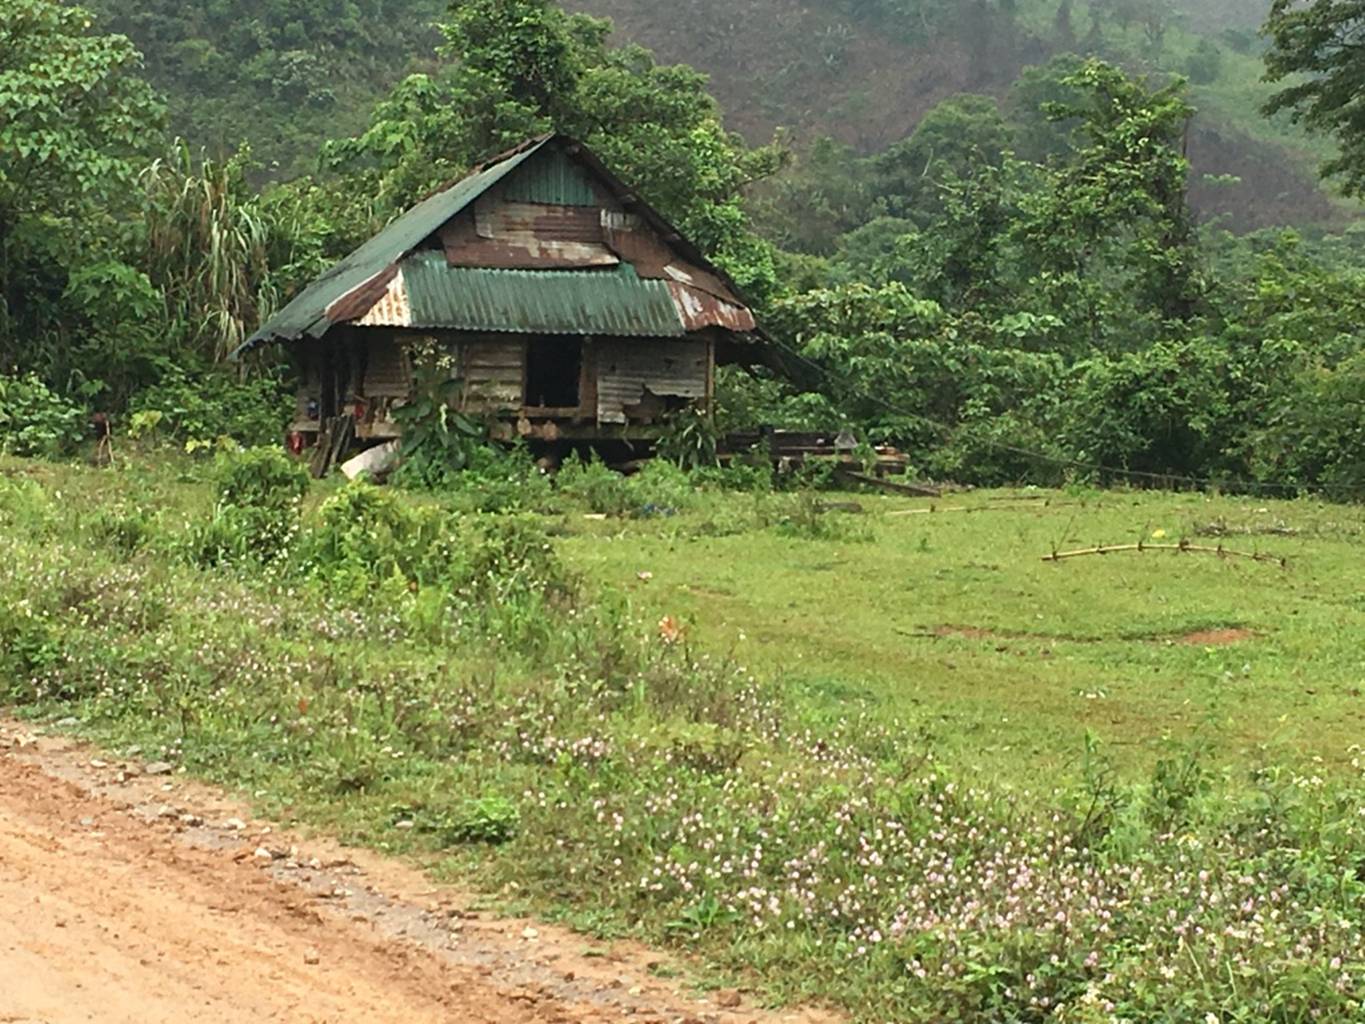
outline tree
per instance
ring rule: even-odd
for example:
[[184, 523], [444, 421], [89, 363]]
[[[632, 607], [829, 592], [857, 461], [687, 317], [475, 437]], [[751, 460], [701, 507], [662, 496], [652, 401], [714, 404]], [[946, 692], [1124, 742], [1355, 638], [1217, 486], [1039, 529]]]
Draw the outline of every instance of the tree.
[[140, 159], [154, 146], [164, 110], [160, 102], [138, 74], [142, 59], [126, 37], [93, 34], [91, 17], [86, 11], [49, 0], [9, 0], [0, 10], [0, 128], [0, 227], [13, 228], [21, 217], [65, 216], [91, 202], [116, 207], [136, 177]]
[[890, 147], [873, 161], [873, 185], [881, 212], [920, 221], [942, 209], [941, 188], [946, 181], [968, 180], [998, 165], [1012, 141], [1010, 128], [1001, 116], [996, 101], [990, 97], [967, 94], [946, 100], [928, 112], [909, 138]]
[[1267, 79], [1278, 84], [1292, 79], [1293, 83], [1277, 92], [1265, 107], [1268, 115], [1288, 110], [1293, 121], [1334, 136], [1342, 153], [1322, 166], [1323, 176], [1339, 178], [1345, 193], [1365, 197], [1365, 108], [1360, 97], [1365, 96], [1365, 0], [1311, 0], [1305, 5], [1293, 0], [1275, 0], [1264, 30], [1272, 45], [1266, 56]]
[[89, 13], [51, 0], [9, 0], [0, 7], [0, 242], [0, 369], [18, 366], [41, 371], [52, 380], [69, 376], [75, 365], [57, 335], [80, 329], [80, 311], [97, 302], [100, 316], [117, 315], [118, 300], [126, 297], [129, 316], [145, 312], [151, 289], [144, 276], [117, 260], [118, 221], [134, 209], [137, 176], [142, 160], [159, 141], [164, 107], [139, 75], [141, 58], [126, 37], [94, 33]]
[[706, 90], [706, 77], [686, 66], [661, 66], [641, 47], [609, 48], [610, 22], [581, 15], [569, 15], [549, 0], [459, 0], [442, 30], [446, 43], [440, 54], [450, 62], [433, 74], [409, 76], [377, 108], [366, 132], [328, 148], [329, 165], [345, 173], [364, 176], [393, 212], [482, 159], [539, 132], [557, 129], [582, 140], [658, 209], [711, 254], [758, 300], [776, 286], [771, 248], [752, 233], [740, 199], [745, 186], [776, 171], [786, 157], [779, 145], [750, 149], [724, 129], [716, 103]]
[[1189, 164], [1179, 143], [1194, 112], [1185, 97], [1183, 80], [1155, 91], [1112, 66], [1092, 59], [1061, 83], [1079, 96], [1076, 102], [1051, 104], [1048, 115], [1060, 121], [1075, 121], [1079, 149], [1057, 172], [1053, 186], [1035, 194], [1017, 236], [1038, 264], [1040, 278], [1068, 293], [1085, 277], [1097, 293], [1113, 300], [1117, 283], [1087, 272], [1087, 263], [1097, 263], [1097, 254], [1107, 255], [1111, 270], [1126, 273], [1137, 310], [1153, 312], [1165, 320], [1188, 321], [1195, 313], [1201, 289], [1194, 224], [1187, 202]]

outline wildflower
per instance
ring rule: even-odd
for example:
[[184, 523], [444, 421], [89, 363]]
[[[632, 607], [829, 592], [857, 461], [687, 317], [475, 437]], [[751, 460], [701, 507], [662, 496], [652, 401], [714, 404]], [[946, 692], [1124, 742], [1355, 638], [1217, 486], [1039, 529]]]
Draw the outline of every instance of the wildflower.
[[684, 629], [672, 615], [665, 615], [658, 624], [658, 632], [661, 639], [665, 644], [671, 646], [676, 644], [683, 638]]

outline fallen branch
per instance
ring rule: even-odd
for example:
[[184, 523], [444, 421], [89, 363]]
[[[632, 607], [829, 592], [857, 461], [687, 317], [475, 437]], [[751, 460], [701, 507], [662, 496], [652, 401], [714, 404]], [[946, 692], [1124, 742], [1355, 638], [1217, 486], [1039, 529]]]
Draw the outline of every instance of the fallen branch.
[[[977, 513], [1023, 511], [1037, 512], [1046, 509], [1053, 509], [1082, 506], [1082, 502], [1047, 503], [1041, 506], [1030, 501], [1015, 505], [1004, 504], [974, 507], [960, 506], [946, 506], [932, 505], [927, 508], [889, 511], [886, 515], [896, 517], [927, 515], [941, 513]], [[1105, 506], [1093, 504], [1085, 507], [1097, 509]]]
[[893, 493], [904, 494], [921, 497], [942, 497], [942, 489], [931, 485], [895, 482], [838, 467], [835, 472], [841, 478]]
[[1258, 562], [1278, 564], [1282, 568], [1287, 568], [1287, 559], [1262, 553], [1247, 552], [1226, 548], [1221, 545], [1214, 547], [1193, 544], [1183, 541], [1177, 544], [1148, 544], [1141, 542], [1134, 544], [1101, 546], [1064, 552], [1055, 552], [1042, 558], [1043, 562], [1058, 562], [1074, 558], [1122, 553], [1157, 551], [1170, 551], [1178, 553], [1194, 553], [1215, 555], [1219, 557], [1240, 558]]

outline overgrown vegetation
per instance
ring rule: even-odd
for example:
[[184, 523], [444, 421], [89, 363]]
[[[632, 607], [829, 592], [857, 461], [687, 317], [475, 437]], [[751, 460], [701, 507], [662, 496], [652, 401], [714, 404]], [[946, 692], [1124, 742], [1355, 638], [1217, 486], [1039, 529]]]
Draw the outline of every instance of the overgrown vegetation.
[[[254, 362], [245, 378], [217, 368], [256, 322], [303, 282], [425, 191], [507, 144], [552, 127], [580, 135], [744, 283], [776, 341], [785, 373], [731, 382], [722, 397], [725, 426], [844, 427], [913, 452], [921, 472], [969, 483], [1091, 481], [1210, 482], [1277, 495], [1316, 489], [1345, 499], [1359, 495], [1365, 269], [1358, 233], [1310, 240], [1287, 231], [1237, 237], [1199, 228], [1189, 206], [1190, 169], [1180, 147], [1192, 109], [1185, 89], [1073, 54], [1027, 71], [1003, 105], [988, 96], [958, 96], [933, 109], [910, 137], [869, 158], [827, 142], [787, 170], [782, 146], [749, 149], [726, 132], [698, 74], [658, 65], [642, 50], [607, 46], [605, 22], [565, 14], [545, 0], [458, 6], [445, 26], [440, 66], [401, 81], [358, 136], [329, 142], [321, 175], [254, 193], [247, 156], [196, 161], [181, 143], [156, 160], [160, 106], [136, 77], [136, 53], [37, 0], [9, 22], [25, 53], [98, 52], [91, 114], [49, 146], [43, 190], [3, 197], [5, 318], [0, 324], [0, 367], [40, 382], [60, 401], [113, 414], [114, 430], [200, 448], [277, 440], [287, 415], [276, 368]], [[454, 474], [481, 461], [481, 424], [421, 412], [444, 407], [439, 371], [405, 411], [411, 450], [399, 477], [423, 487], [460, 487]], [[710, 424], [677, 420], [661, 450], [684, 467], [716, 463]], [[43, 143], [15, 120], [4, 181], [34, 177]], [[1348, 32], [1349, 13], [1315, 16]], [[1106, 13], [1131, 27], [1147, 15]], [[11, 415], [0, 432], [28, 429]]]
[[[996, 671], [994, 714], [1019, 750], [996, 763], [969, 752], [981, 739], [945, 747], [942, 731], [968, 725], [974, 710], [857, 698], [864, 681], [814, 664], [786, 671], [743, 667], [768, 647], [728, 640], [684, 609], [701, 558], [721, 594], [739, 562], [703, 534], [705, 521], [752, 499], [691, 486], [691, 508], [666, 518], [585, 520], [592, 466], [576, 469], [552, 516], [482, 515], [363, 484], [344, 485], [298, 513], [299, 478], [284, 456], [266, 451], [225, 459], [208, 484], [177, 482], [177, 469], [130, 462], [121, 474], [8, 462], [0, 479], [0, 596], [13, 611], [0, 625], [0, 698], [31, 716], [74, 717], [109, 743], [137, 742], [193, 772], [254, 791], [267, 805], [386, 849], [424, 851], [445, 868], [604, 934], [632, 934], [687, 950], [780, 998], [830, 998], [863, 1019], [1056, 1021], [1353, 1020], [1365, 1009], [1365, 884], [1359, 879], [1361, 766], [1314, 731], [1311, 746], [1329, 765], [1281, 750], [1300, 770], [1221, 747], [1234, 730], [1215, 721], [1162, 739], [1170, 718], [1155, 713], [1136, 758], [1072, 723], [1057, 767], [1041, 770], [1028, 752], [1030, 698], [1009, 696], [1008, 674]], [[1038, 520], [1042, 509], [989, 508], [1007, 495], [978, 495], [982, 515], [916, 519], [876, 516], [869, 564], [882, 576], [889, 544], [943, 573], [967, 558], [1013, 559], [1017, 553], [991, 547]], [[193, 557], [196, 531], [216, 506], [285, 512], [298, 536], [264, 574], [256, 550], [209, 565]], [[846, 539], [801, 536], [752, 520], [731, 537], [754, 561], [779, 544], [808, 582], [773, 581], [784, 595], [814, 594], [821, 563], [852, 556]], [[1293, 584], [1277, 574], [1251, 584], [1228, 565], [1190, 567], [1181, 580], [1206, 617], [1237, 607], [1249, 584], [1273, 591]], [[1244, 654], [1263, 703], [1295, 684], [1260, 667], [1273, 649], [1311, 639], [1323, 672], [1348, 671], [1313, 619]], [[1013, 613], [1032, 623], [1034, 601], [995, 606], [995, 636], [942, 633], [954, 662], [996, 658]], [[1149, 647], [1133, 664], [1166, 664], [1179, 691], [1188, 659], [1228, 660], [1196, 648], [1117, 638], [1105, 642]], [[1068, 621], [1071, 632], [1104, 631], [1108, 574], [1076, 572], [1073, 607], [1095, 606], [1099, 617]], [[883, 619], [826, 595], [823, 633], [888, 633]], [[107, 515], [134, 495], [151, 528], [128, 550]], [[1326, 506], [1275, 505], [1280, 520], [1362, 530]], [[757, 602], [746, 616], [717, 615], [759, 635], [784, 626], [762, 610], [765, 593], [720, 598]], [[1337, 576], [1302, 570], [1329, 591], [1351, 586], [1339, 557], [1324, 551]], [[1344, 614], [1328, 592], [1297, 597], [1311, 616]], [[1254, 506], [1223, 500], [1199, 510], [1235, 522]], [[1150, 585], [1175, 570], [1154, 558], [1130, 569]], [[1087, 710], [1129, 703], [1119, 685], [1102, 699], [1069, 698]], [[1159, 512], [1160, 497], [1118, 514], [1123, 521]], [[1278, 538], [1304, 555], [1333, 540]], [[1059, 661], [1087, 644], [1081, 635], [1053, 648]], [[1094, 510], [1089, 531], [1115, 516]], [[1251, 714], [1262, 736], [1273, 716]]]

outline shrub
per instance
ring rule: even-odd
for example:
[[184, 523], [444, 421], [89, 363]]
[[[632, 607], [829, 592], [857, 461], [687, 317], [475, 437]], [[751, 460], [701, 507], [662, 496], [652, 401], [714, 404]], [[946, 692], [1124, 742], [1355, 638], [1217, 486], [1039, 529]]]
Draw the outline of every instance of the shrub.
[[209, 367], [194, 370], [168, 363], [159, 365], [159, 380], [133, 396], [129, 403], [129, 413], [144, 432], [169, 438], [183, 444], [211, 441], [220, 437], [228, 437], [245, 446], [264, 446], [279, 443], [293, 406], [280, 380], [267, 376], [258, 376], [243, 380], [219, 368]]
[[635, 475], [626, 480], [631, 513], [638, 515], [671, 514], [691, 507], [696, 501], [696, 490], [692, 478], [674, 463], [660, 459], [654, 459], [649, 462]]
[[413, 581], [424, 578], [424, 564], [431, 554], [431, 517], [402, 502], [397, 494], [364, 481], [354, 481], [322, 504], [317, 521], [302, 538], [302, 563], [307, 574], [338, 584], [349, 584], [352, 589], [365, 590], [394, 575]]
[[35, 375], [20, 377], [0, 375], [0, 453], [31, 457], [53, 458], [69, 450], [79, 438], [84, 413], [82, 409], [53, 392]]
[[715, 423], [711, 416], [701, 409], [689, 406], [670, 417], [655, 448], [655, 455], [681, 469], [693, 469], [718, 465], [717, 453], [720, 437]]
[[1261, 478], [1299, 485], [1309, 490], [1321, 485], [1344, 497], [1365, 495], [1365, 350], [1333, 366], [1313, 365], [1299, 372], [1290, 381], [1266, 425], [1252, 439], [1254, 467]]
[[553, 488], [550, 478], [533, 460], [528, 450], [520, 445], [508, 451], [486, 447], [475, 448], [467, 468], [448, 477], [447, 488], [456, 505], [466, 511], [491, 513], [512, 512], [551, 511]]
[[269, 562], [278, 560], [288, 551], [298, 534], [300, 503], [308, 487], [308, 477], [304, 469], [279, 449], [262, 448], [220, 455], [215, 468], [217, 503], [210, 518], [191, 527], [186, 543], [190, 560], [202, 568], [244, 562]]
[[692, 478], [675, 464], [662, 459], [652, 459], [635, 475], [626, 477], [605, 466], [595, 455], [587, 462], [575, 454], [562, 465], [555, 479], [555, 485], [559, 493], [585, 506], [594, 513], [613, 515], [644, 515], [667, 514], [691, 507], [695, 503], [696, 491]]
[[34, 693], [28, 682], [32, 676], [48, 668], [60, 658], [61, 648], [59, 638], [50, 621], [26, 601], [20, 601], [0, 619], [0, 703], [26, 701], [33, 699]]
[[753, 493], [767, 493], [773, 490], [773, 473], [765, 458], [762, 462], [749, 463], [736, 460], [724, 466], [704, 467], [694, 470], [691, 476], [694, 483], [706, 489], [722, 491]]
[[482, 517], [471, 531], [467, 525], [462, 545], [468, 561], [462, 566], [463, 574], [447, 581], [470, 595], [486, 601], [499, 600], [504, 601], [530, 593], [554, 595], [567, 593], [571, 587], [571, 575], [560, 559], [544, 529], [536, 519], [530, 516], [506, 514]]
[[269, 509], [295, 509], [308, 490], [309, 480], [307, 473], [301, 465], [278, 448], [258, 448], [239, 453], [224, 454], [218, 458], [215, 475], [219, 502], [228, 505]]
[[613, 515], [623, 514], [629, 509], [631, 501], [625, 478], [608, 467], [594, 454], [587, 461], [576, 453], [563, 463], [554, 480], [558, 492], [585, 506], [593, 513]]

